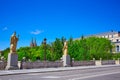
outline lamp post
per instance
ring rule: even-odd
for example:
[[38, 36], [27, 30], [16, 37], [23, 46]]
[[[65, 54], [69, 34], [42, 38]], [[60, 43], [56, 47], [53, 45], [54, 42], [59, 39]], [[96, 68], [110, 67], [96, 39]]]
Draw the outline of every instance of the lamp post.
[[44, 38], [43, 44], [44, 48], [44, 61], [46, 61], [46, 40], [48, 39]]

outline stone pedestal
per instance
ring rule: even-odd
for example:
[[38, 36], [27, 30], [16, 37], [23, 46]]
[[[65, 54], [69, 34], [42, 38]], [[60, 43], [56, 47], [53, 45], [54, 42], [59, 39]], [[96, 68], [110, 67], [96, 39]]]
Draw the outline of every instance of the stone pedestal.
[[18, 55], [15, 53], [9, 53], [8, 56], [8, 60], [6, 68], [6, 70], [14, 70], [19, 69], [18, 64]]
[[70, 56], [68, 55], [63, 55], [62, 60], [63, 58], [63, 66], [65, 67], [69, 67], [70, 65]]
[[120, 64], [120, 60], [115, 60], [115, 64], [118, 65]]
[[102, 61], [100, 60], [96, 60], [95, 63], [96, 66], [101, 66], [102, 65]]

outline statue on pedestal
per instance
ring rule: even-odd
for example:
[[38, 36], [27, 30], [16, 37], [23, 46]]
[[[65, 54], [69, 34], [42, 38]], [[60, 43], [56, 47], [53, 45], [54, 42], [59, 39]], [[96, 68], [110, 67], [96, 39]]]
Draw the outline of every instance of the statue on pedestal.
[[63, 61], [63, 66], [65, 67], [70, 66], [70, 56], [68, 54], [68, 50], [67, 41], [64, 42], [63, 53], [62, 59]]
[[16, 53], [16, 49], [18, 40], [19, 38], [18, 39], [19, 36], [18, 34], [18, 37], [16, 37], [16, 33], [15, 31], [11, 37], [10, 42], [10, 53]]
[[16, 50], [18, 39], [19, 35], [18, 37], [16, 37], [16, 33], [15, 31], [11, 37], [10, 42], [10, 53], [8, 55], [8, 59], [7, 63], [6, 70], [14, 70], [19, 69], [18, 64], [18, 56]]

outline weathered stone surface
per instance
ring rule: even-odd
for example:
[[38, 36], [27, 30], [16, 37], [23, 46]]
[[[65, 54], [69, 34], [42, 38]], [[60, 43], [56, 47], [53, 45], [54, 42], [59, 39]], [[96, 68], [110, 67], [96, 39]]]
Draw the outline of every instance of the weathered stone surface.
[[73, 61], [72, 64], [72, 66], [94, 66], [95, 65], [95, 61]]
[[18, 55], [15, 53], [9, 53], [8, 56], [8, 60], [6, 70], [14, 70], [19, 69], [18, 66]]
[[63, 55], [62, 60], [63, 58], [63, 66], [66, 67], [71, 65], [70, 62], [70, 56], [68, 55]]
[[102, 63], [102, 65], [110, 65], [115, 64], [115, 60], [103, 60]]
[[23, 69], [27, 69], [40, 68], [47, 68], [58, 67], [62, 67], [63, 66], [63, 62], [61, 61], [55, 61], [57, 62], [49, 61], [40, 61], [38, 62], [22, 62], [22, 66], [21, 64], [22, 68]]
[[4, 70], [7, 64], [6, 61], [0, 61], [0, 70]]
[[115, 60], [99, 60], [101, 61], [98, 60], [96, 61], [95, 62], [96, 66], [105, 65], [110, 65], [115, 64]]

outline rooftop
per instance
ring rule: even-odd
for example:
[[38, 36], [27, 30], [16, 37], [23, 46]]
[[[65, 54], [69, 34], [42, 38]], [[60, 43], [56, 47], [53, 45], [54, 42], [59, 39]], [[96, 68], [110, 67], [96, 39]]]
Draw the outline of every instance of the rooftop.
[[110, 31], [108, 32], [107, 32], [95, 34], [92, 36], [97, 36], [100, 35], [98, 36], [110, 35], [116, 34], [120, 33], [119, 31]]
[[[93, 36], [100, 36], [111, 35], [120, 33], [120, 31], [115, 31], [111, 30], [113, 31], [99, 33], [98, 34], [94, 34], [85, 36], [83, 37], [85, 38]], [[79, 40], [81, 38], [75, 38], [77, 39], [73, 39], [75, 40]]]

